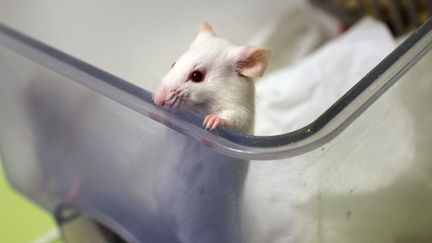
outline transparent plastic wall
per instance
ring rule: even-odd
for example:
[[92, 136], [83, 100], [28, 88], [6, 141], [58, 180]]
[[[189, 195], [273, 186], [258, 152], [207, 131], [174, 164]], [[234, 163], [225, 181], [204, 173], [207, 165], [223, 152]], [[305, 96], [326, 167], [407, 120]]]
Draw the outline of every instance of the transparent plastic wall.
[[432, 142], [432, 51], [432, 22], [429, 22], [371, 72], [315, 122], [295, 132], [271, 137], [244, 136], [225, 129], [209, 132], [200, 127], [201, 118], [188, 111], [170, 112], [154, 107], [149, 92], [5, 27], [0, 28], [0, 150], [9, 181], [23, 194], [60, 218], [63, 208], [73, 208], [100, 222], [129, 242], [341, 242], [430, 242], [432, 238], [432, 153], [430, 149]]
[[245, 196], [252, 212], [249, 222], [253, 222], [249, 234], [258, 237], [246, 242], [385, 242], [391, 243], [402, 242], [432, 242], [432, 74], [432, 51], [428, 53], [414, 66], [405, 73], [401, 74], [396, 83], [370, 106], [363, 114], [358, 117], [339, 135], [314, 150], [291, 158], [268, 162], [258, 161], [251, 162], [246, 185]]
[[[233, 43], [244, 44], [254, 35], [273, 22], [279, 22], [281, 17], [289, 20], [306, 14], [298, 10], [299, 6], [307, 5], [304, 0], [292, 0], [288, 1], [272, 0], [211, 1], [191, 0], [185, 1], [131, 0], [120, 1], [116, 0], [69, 1], [43, 0], [30, 1], [24, 0], [0, 0], [0, 22], [58, 49], [122, 78], [141, 85], [148, 90], [152, 90], [169, 68], [170, 64], [184, 52], [195, 36], [200, 22], [205, 20], [210, 22], [220, 36], [228, 37]], [[293, 24], [294, 28], [305, 28], [305, 20], [299, 19], [300, 24]]]

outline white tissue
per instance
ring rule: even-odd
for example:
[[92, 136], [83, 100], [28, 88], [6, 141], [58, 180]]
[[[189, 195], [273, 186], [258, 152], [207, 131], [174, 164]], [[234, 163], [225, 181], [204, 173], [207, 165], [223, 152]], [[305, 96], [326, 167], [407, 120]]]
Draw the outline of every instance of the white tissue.
[[[373, 242], [369, 239], [379, 239], [383, 242], [397, 234], [398, 226], [386, 227], [387, 232], [374, 230], [381, 225], [388, 225], [392, 222], [387, 218], [375, 218], [374, 222], [368, 222], [373, 216], [374, 210], [400, 210], [405, 204], [391, 204], [397, 196], [391, 193], [380, 195], [384, 188], [398, 189], [392, 187], [396, 178], [413, 166], [410, 157], [412, 153], [412, 131], [409, 116], [403, 108], [391, 102], [386, 103], [395, 107], [387, 115], [383, 124], [395, 121], [393, 126], [405, 133], [386, 134], [387, 128], [383, 127], [382, 132], [385, 136], [375, 136], [386, 145], [393, 145], [392, 149], [381, 146], [371, 149], [363, 140], [362, 136], [347, 138], [358, 142], [356, 149], [360, 151], [369, 150], [364, 153], [356, 153], [354, 158], [350, 150], [337, 152], [337, 159], [330, 154], [317, 157], [312, 153], [287, 159], [272, 161], [251, 161], [245, 188], [245, 199], [248, 242], [259, 243], [263, 242], [274, 243], [325, 242], [344, 243], [351, 242]], [[281, 69], [269, 75], [257, 84], [257, 110], [256, 135], [271, 135], [289, 132], [309, 124], [326, 110], [395, 48], [396, 43], [386, 27], [379, 22], [365, 18], [340, 37], [330, 42], [295, 65]], [[374, 209], [367, 213], [362, 211], [366, 207], [360, 202], [352, 199], [372, 198], [378, 194], [380, 199], [367, 207]], [[349, 200], [339, 204], [320, 204], [318, 197], [326, 198], [330, 196]], [[317, 209], [326, 205], [326, 211], [341, 216], [332, 218], [327, 215], [321, 215]], [[381, 151], [394, 151], [383, 159]], [[397, 141], [401, 135], [404, 139], [394, 143], [387, 141]], [[381, 144], [376, 140], [372, 140], [375, 144]], [[357, 216], [347, 221], [353, 214]], [[351, 125], [367, 124], [362, 122]]]
[[385, 25], [370, 18], [365, 18], [340, 37], [330, 42], [295, 65], [280, 69], [264, 77], [256, 86], [256, 122], [255, 135], [273, 135], [285, 133], [301, 128], [312, 122], [335, 102], [395, 48], [396, 42]]

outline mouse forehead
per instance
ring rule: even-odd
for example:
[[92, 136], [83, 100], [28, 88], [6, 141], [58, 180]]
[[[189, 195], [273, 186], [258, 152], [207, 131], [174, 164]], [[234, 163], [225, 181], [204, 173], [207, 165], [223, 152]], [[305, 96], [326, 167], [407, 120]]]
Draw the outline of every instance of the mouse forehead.
[[197, 68], [205, 69], [208, 71], [221, 65], [226, 65], [227, 62], [230, 62], [230, 57], [232, 52], [236, 47], [227, 41], [223, 39], [215, 37], [209, 37], [197, 43], [193, 43], [187, 51], [177, 60], [175, 64], [172, 68], [165, 76], [163, 80], [165, 84], [176, 85], [184, 82], [188, 77], [193, 70]]
[[221, 38], [211, 36], [197, 43], [193, 43], [189, 49], [182, 57], [182, 61], [190, 62], [196, 65], [209, 64], [214, 64], [219, 61], [223, 62], [230, 57], [230, 52], [236, 47], [226, 40]]

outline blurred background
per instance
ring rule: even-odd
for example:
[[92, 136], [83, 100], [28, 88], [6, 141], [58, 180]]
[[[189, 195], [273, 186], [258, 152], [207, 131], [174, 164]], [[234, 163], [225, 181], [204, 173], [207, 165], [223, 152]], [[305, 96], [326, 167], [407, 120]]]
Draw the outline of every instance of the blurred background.
[[[168, 69], [170, 65], [186, 48], [195, 35], [200, 22], [206, 20], [213, 24], [216, 33], [234, 42], [265, 46], [273, 50], [274, 55], [268, 71], [269, 75], [268, 80], [297, 79], [315, 65], [313, 60], [324, 60], [318, 56], [329, 56], [342, 46], [335, 44], [352, 43], [359, 39], [363, 40], [357, 49], [351, 49], [334, 62], [335, 66], [374, 45], [377, 37], [375, 31], [382, 33], [381, 52], [372, 48], [370, 54], [365, 60], [368, 64], [354, 72], [340, 77], [341, 82], [350, 79], [343, 88], [332, 96], [323, 103], [319, 109], [307, 109], [315, 112], [298, 121], [298, 116], [292, 117], [291, 127], [283, 127], [279, 130], [270, 130], [273, 121], [268, 122], [258, 119], [257, 133], [269, 135], [293, 130], [311, 121], [338, 98], [386, 55], [412, 31], [427, 20], [432, 11], [432, 0], [362, 0], [318, 0], [264, 1], [260, 0], [240, 1], [232, 1], [224, 0], [210, 3], [196, 0], [184, 1], [94, 0], [90, 1], [82, 0], [71, 1], [63, 0], [0, 0], [0, 23], [12, 28], [117, 76], [152, 91], [159, 80]], [[0, 167], [0, 242], [58, 242], [58, 234], [51, 216], [11, 189]], [[338, 38], [359, 22], [365, 15], [375, 19], [356, 27], [353, 37], [340, 40], [331, 46], [330, 42]], [[269, 88], [263, 84], [261, 88], [263, 94], [258, 93], [258, 98], [265, 100], [265, 90]], [[315, 103], [311, 103], [310, 107], [317, 107]], [[322, 79], [327, 73], [320, 73]], [[303, 110], [297, 113], [303, 115]], [[266, 109], [265, 105], [260, 109]]]

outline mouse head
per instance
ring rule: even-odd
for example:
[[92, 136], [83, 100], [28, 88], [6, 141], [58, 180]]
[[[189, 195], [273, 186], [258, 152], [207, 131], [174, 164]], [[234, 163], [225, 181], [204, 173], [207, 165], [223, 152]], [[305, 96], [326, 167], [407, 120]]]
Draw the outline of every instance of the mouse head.
[[154, 98], [155, 103], [160, 106], [171, 107], [175, 107], [179, 105], [192, 106], [208, 106], [228, 93], [238, 92], [234, 95], [241, 96], [242, 88], [245, 82], [252, 82], [250, 78], [260, 77], [266, 69], [268, 61], [270, 55], [270, 51], [262, 48], [241, 46], [235, 46], [226, 40], [216, 36], [211, 26], [206, 21], [201, 25], [197, 36], [187, 51], [171, 66], [171, 70], [165, 75], [155, 93]]

